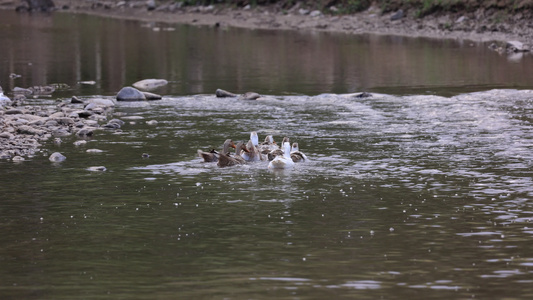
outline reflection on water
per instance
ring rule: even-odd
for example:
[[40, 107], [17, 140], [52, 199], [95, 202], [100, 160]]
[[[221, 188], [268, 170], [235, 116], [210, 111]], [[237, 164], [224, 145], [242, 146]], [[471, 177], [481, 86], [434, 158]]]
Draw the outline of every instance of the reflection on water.
[[[533, 132], [532, 127], [533, 91], [495, 90], [452, 96], [375, 94], [369, 98], [358, 98], [351, 94], [326, 94], [321, 92], [397, 87], [400, 94], [409, 94], [411, 87], [433, 90], [434, 86], [450, 86], [461, 90], [464, 84], [511, 84], [512, 74], [521, 74], [516, 84], [528, 81], [528, 74], [515, 72], [520, 66], [507, 64], [495, 53], [484, 53], [491, 64], [469, 68], [463, 63], [485, 49], [458, 46], [455, 42], [429, 43], [411, 42], [428, 52], [425, 65], [417, 62], [424, 56], [407, 51], [405, 42], [390, 38], [349, 38], [336, 35], [305, 36], [288, 33], [221, 31], [183, 27], [174, 32], [153, 32], [135, 23], [96, 19], [82, 16], [58, 15], [41, 24], [49, 35], [58, 30], [65, 40], [77, 31], [79, 52], [67, 51], [59, 58], [48, 49], [28, 55], [20, 39], [9, 39], [12, 51], [11, 69], [24, 76], [9, 84], [31, 85], [54, 81], [74, 84], [78, 80], [98, 80], [99, 86], [71, 90], [82, 95], [111, 94], [123, 85], [145, 77], [162, 77], [179, 82], [168, 87], [169, 96], [158, 102], [119, 103], [114, 115], [126, 121], [121, 131], [100, 131], [84, 146], [74, 147], [75, 137], [66, 137], [61, 145], [48, 144], [41, 155], [21, 163], [0, 160], [0, 294], [2, 299], [74, 299], [97, 298], [155, 299], [247, 298], [270, 299], [407, 298], [411, 299], [474, 298], [528, 298], [533, 294], [532, 281], [533, 252], [531, 246]], [[278, 173], [267, 169], [266, 162], [221, 169], [196, 157], [196, 149], [219, 148], [225, 139], [246, 140], [254, 129], [262, 137], [271, 133], [278, 142], [288, 135], [312, 161]], [[204, 96], [221, 85], [236, 91], [254, 90], [273, 91], [262, 101], [242, 101]], [[351, 53], [368, 52], [369, 57], [392, 50], [398, 55], [380, 66]], [[110, 43], [114, 30], [122, 30], [124, 39], [155, 41], [128, 46]], [[446, 68], [438, 72], [432, 53], [451, 55]], [[290, 44], [311, 45], [310, 54], [295, 55]], [[54, 165], [46, 157], [59, 150], [68, 160]], [[401, 71], [396, 64], [416, 68], [407, 79]], [[34, 99], [31, 105], [56, 105], [55, 100]], [[264, 38], [278, 51], [275, 59], [265, 49]], [[264, 74], [283, 65], [290, 65], [275, 77]], [[106, 172], [88, 172], [90, 166], [106, 166]], [[34, 73], [33, 65], [53, 65]], [[148, 47], [160, 43], [167, 37], [168, 47]], [[228, 74], [225, 85], [214, 74]], [[289, 95], [285, 92], [318, 94], [314, 96]], [[189, 44], [176, 37], [189, 33]], [[480, 72], [485, 68], [502, 68], [496, 72]], [[102, 153], [87, 153], [86, 149], [102, 149]], [[313, 54], [325, 60], [316, 64]], [[147, 55], [146, 65], [138, 58]], [[21, 16], [26, 23], [36, 20]]]
[[[210, 94], [219, 88], [241, 93], [252, 91], [267, 94], [301, 94], [314, 95], [326, 92], [346, 93], [366, 90], [391, 94], [428, 94], [450, 95], [493, 88], [532, 88], [533, 76], [529, 71], [533, 66], [530, 54], [520, 58], [502, 56], [488, 49], [487, 45], [455, 40], [436, 41], [398, 37], [368, 36], [353, 36], [341, 34], [303, 32], [204, 28], [170, 25], [162, 25], [176, 30], [168, 31], [155, 31], [148, 25], [130, 21], [121, 21], [69, 14], [39, 15], [16, 14], [0, 10], [0, 39], [3, 45], [0, 49], [0, 68], [5, 71], [0, 75], [0, 82], [5, 89], [61, 82], [69, 84], [77, 95], [105, 94], [113, 95], [124, 86], [145, 78], [163, 78], [171, 81], [170, 86], [158, 92], [175, 95]], [[96, 85], [78, 85], [78, 81], [96, 81]], [[22, 78], [10, 79], [9, 73], [21, 74]]]

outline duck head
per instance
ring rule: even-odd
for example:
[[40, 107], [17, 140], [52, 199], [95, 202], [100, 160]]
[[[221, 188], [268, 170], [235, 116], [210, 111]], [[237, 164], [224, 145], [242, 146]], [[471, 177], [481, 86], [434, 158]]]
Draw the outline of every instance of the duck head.
[[292, 144], [291, 152], [298, 151], [299, 151], [299, 149], [298, 142], [297, 144], [296, 142]]
[[267, 144], [275, 144], [275, 142], [272, 135], [267, 135], [265, 138], [264, 143]]
[[235, 149], [235, 153], [240, 155], [241, 151], [248, 153], [249, 153], [249, 151], [246, 146], [243, 142], [238, 142]]
[[227, 139], [224, 143], [223, 148], [223, 152], [221, 153], [227, 154], [229, 151], [230, 146], [231, 148], [235, 148], [236, 147], [234, 143], [231, 139]]

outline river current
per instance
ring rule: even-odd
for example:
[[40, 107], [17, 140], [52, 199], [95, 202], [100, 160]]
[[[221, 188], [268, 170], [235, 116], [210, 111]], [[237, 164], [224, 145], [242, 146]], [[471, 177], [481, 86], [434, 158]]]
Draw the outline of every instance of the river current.
[[[532, 204], [533, 92], [527, 81], [485, 72], [485, 66], [466, 72], [480, 75], [464, 77], [463, 71], [430, 72], [427, 65], [414, 67], [411, 87], [406, 76], [388, 77], [406, 71], [399, 67], [371, 75], [363, 84], [353, 72], [321, 72], [318, 64], [312, 76], [301, 78], [290, 65], [269, 82], [262, 74], [275, 72], [267, 67], [285, 65], [274, 63], [249, 71], [250, 64], [237, 68], [232, 62], [225, 66], [227, 89], [241, 93], [256, 85], [264, 97], [255, 101], [216, 98], [213, 93], [224, 82], [199, 72], [218, 55], [190, 61], [176, 59], [176, 64], [190, 66], [157, 73], [157, 66], [139, 63], [138, 76], [126, 56], [102, 56], [104, 61], [128, 60], [128, 69], [108, 69], [117, 74], [114, 83], [84, 67], [70, 68], [68, 57], [51, 55], [54, 66], [38, 73], [22, 72], [22, 78], [9, 84], [38, 85], [44, 79], [68, 83], [73, 88], [51, 96], [31, 99], [27, 105], [54, 106], [75, 94], [83, 99], [98, 98], [113, 99], [119, 86], [159, 75], [173, 81], [158, 92], [164, 95], [163, 100], [146, 102], [119, 102], [109, 117], [126, 121], [120, 130], [98, 130], [85, 146], [73, 146], [76, 136], [65, 137], [60, 145], [48, 142], [35, 157], [20, 163], [0, 160], [0, 295], [2, 299], [373, 299], [437, 299], [494, 298], [525, 299], [533, 296]], [[257, 131], [261, 140], [270, 133], [278, 143], [287, 135], [310, 159], [289, 170], [271, 171], [263, 161], [224, 169], [201, 161], [195, 151], [221, 147], [225, 139], [248, 141], [251, 131]], [[429, 41], [415, 41], [413, 51], [436, 48], [426, 57], [458, 51], [451, 61], [470, 51], [483, 52], [501, 70], [515, 70], [531, 63], [526, 55], [519, 63], [473, 46], [436, 47]], [[135, 28], [146, 35], [147, 28], [132, 23], [77, 16], [81, 29], [107, 22], [113, 28]], [[59, 31], [58, 39], [64, 38], [69, 15], [58, 15], [45, 33]], [[331, 61], [336, 70], [357, 70], [365, 64], [343, 67], [336, 62], [353, 60], [353, 55], [340, 56]], [[237, 32], [230, 37], [263, 40], [274, 33]], [[347, 45], [364, 48], [368, 39], [344, 37]], [[58, 150], [68, 158], [60, 164], [51, 163], [47, 157]], [[99, 79], [95, 86], [76, 85], [78, 80]], [[172, 40], [168, 37], [153, 37], [153, 46]], [[385, 38], [376, 47], [389, 49], [391, 38]], [[106, 172], [89, 172], [90, 166], [106, 166]], [[214, 34], [212, 29], [196, 29], [198, 36]], [[370, 91], [371, 96], [363, 98], [352, 89]], [[436, 75], [434, 79], [419, 77], [420, 70]], [[295, 37], [283, 32], [281, 40], [293, 41]], [[23, 58], [8, 61], [27, 65]], [[324, 74], [333, 74], [330, 86]], [[285, 61], [300, 59], [292, 54]], [[310, 41], [297, 34], [304, 44]], [[347, 84], [337, 85], [339, 77]], [[101, 149], [97, 154], [86, 149]]]

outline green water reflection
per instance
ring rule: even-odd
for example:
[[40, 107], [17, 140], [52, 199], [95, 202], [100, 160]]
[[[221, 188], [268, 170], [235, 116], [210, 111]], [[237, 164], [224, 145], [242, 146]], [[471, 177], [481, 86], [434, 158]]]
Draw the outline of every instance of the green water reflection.
[[[122, 21], [70, 14], [36, 15], [17, 14], [1, 10], [0, 36], [3, 46], [0, 50], [0, 65], [4, 71], [0, 76], [0, 82], [5, 89], [62, 82], [74, 87], [73, 93], [86, 95], [97, 94], [113, 95], [124, 86], [145, 78], [165, 78], [172, 83], [160, 93], [182, 95], [213, 93], [218, 87], [239, 93], [251, 91], [267, 94], [303, 94], [314, 95], [327, 92], [342, 93], [361, 91], [383, 92], [393, 94], [431, 94], [450, 95], [493, 88], [531, 88], [532, 76], [530, 71], [533, 61], [529, 54], [501, 55], [488, 49], [488, 44], [480, 44], [467, 41], [410, 39], [401, 37], [373, 36], [355, 36], [327, 33], [204, 28], [163, 24], [143, 24], [131, 21]], [[96, 81], [96, 85], [79, 85], [78, 81]], [[10, 79], [9, 73], [20, 74], [22, 78]], [[154, 26], [162, 30], [153, 31]]]

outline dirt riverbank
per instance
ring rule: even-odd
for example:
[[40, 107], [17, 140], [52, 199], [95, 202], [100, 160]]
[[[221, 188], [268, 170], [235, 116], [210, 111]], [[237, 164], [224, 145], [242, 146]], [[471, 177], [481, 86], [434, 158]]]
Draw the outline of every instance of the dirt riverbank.
[[[345, 15], [338, 14], [335, 7], [330, 7], [321, 11], [313, 9], [299, 2], [289, 8], [276, 4], [252, 7], [248, 6], [242, 7], [231, 6], [224, 4], [205, 6], [182, 6], [174, 1], [153, 1], [154, 6], [150, 7], [146, 4], [152, 1], [138, 0], [121, 1], [103, 0], [54, 0], [58, 12], [82, 13], [117, 18], [138, 20], [146, 22], [176, 23], [203, 26], [234, 27], [255, 29], [300, 30], [339, 32], [351, 34], [378, 34], [403, 36], [470, 40], [476, 42], [491, 42], [521, 41], [528, 51], [533, 43], [533, 22], [528, 9], [511, 13], [507, 10], [479, 8], [475, 10], [454, 11], [442, 11], [421, 17], [419, 10], [406, 8], [398, 15], [399, 9], [386, 12], [375, 5], [361, 12]], [[0, 0], [0, 8], [13, 9], [22, 2], [14, 0]]]

